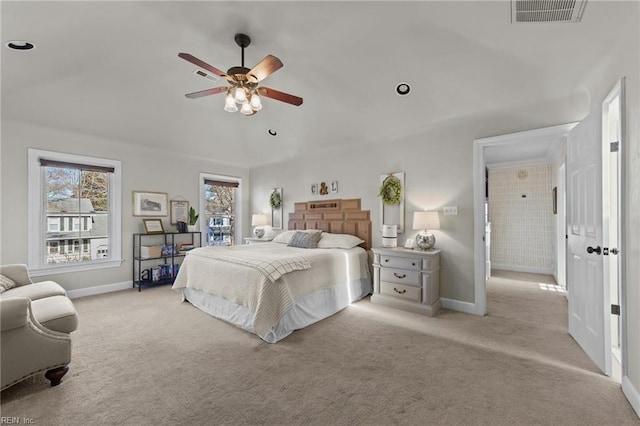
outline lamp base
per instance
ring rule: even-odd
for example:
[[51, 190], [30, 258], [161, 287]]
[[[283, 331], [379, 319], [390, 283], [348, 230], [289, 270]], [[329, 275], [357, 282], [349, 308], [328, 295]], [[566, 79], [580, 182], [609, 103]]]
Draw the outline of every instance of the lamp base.
[[256, 238], [261, 238], [264, 236], [265, 232], [263, 228], [259, 226], [258, 226], [256, 227], [255, 227], [253, 232]]
[[415, 242], [416, 246], [422, 250], [429, 250], [433, 248], [435, 244], [436, 240], [434, 235], [430, 231], [425, 230], [416, 235]]

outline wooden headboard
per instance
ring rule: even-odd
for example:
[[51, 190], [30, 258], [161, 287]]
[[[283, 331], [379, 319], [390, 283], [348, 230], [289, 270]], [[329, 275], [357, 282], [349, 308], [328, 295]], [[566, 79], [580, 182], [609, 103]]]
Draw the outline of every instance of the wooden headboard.
[[361, 199], [335, 199], [331, 200], [323, 200], [294, 203], [294, 213], [289, 213], [288, 226], [288, 230], [319, 229], [325, 232], [350, 234], [356, 236], [365, 241], [361, 246], [367, 250], [371, 249], [372, 241], [372, 227], [370, 217], [370, 211], [361, 210]]

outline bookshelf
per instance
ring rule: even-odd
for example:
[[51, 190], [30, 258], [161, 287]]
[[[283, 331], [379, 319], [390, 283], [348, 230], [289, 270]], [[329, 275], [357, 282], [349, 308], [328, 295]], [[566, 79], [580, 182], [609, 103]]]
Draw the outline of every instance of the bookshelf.
[[186, 232], [184, 233], [157, 233], [149, 234], [141, 233], [133, 234], [133, 250], [132, 287], [140, 292], [143, 287], [160, 285], [173, 284], [183, 259], [188, 251], [201, 246], [201, 232]]

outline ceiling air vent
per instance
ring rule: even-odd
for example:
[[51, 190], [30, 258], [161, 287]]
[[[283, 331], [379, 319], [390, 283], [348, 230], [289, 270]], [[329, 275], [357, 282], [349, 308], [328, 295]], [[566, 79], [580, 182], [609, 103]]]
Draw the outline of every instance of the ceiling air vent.
[[195, 74], [208, 79], [215, 82], [219, 80], [219, 78], [214, 75], [209, 74], [201, 70], [197, 69], [193, 71]]
[[543, 22], [545, 23], [580, 22], [587, 2], [587, 0], [511, 0], [511, 23], [538, 23]]

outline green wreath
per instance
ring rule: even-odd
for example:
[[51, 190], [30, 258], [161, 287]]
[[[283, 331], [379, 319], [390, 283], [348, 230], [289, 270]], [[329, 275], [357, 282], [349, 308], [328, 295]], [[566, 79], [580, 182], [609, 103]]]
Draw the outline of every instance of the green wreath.
[[280, 193], [276, 190], [275, 190], [271, 193], [270, 198], [270, 207], [273, 209], [279, 209], [281, 206], [281, 197]]
[[379, 190], [378, 196], [380, 196], [382, 200], [383, 204], [392, 206], [400, 204], [402, 197], [402, 185], [400, 179], [392, 175], [385, 178]]

